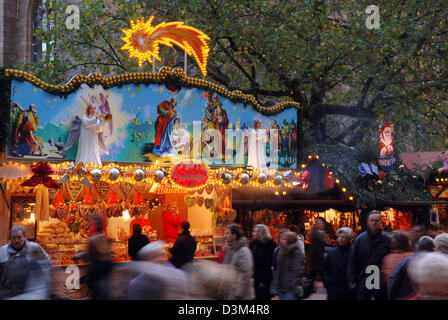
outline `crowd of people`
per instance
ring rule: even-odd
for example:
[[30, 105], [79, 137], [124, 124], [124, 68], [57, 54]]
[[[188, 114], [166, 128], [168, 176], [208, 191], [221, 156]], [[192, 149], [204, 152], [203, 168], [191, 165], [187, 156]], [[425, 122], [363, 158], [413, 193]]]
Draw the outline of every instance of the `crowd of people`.
[[[91, 299], [100, 300], [114, 299], [149, 300], [204, 299], [233, 300], [301, 300], [312, 294], [314, 281], [321, 280], [326, 290], [328, 300], [395, 300], [448, 299], [448, 233], [440, 234], [434, 237], [424, 235], [415, 240], [407, 233], [400, 231], [386, 232], [382, 229], [381, 216], [378, 211], [371, 211], [367, 218], [367, 230], [354, 238], [353, 230], [345, 227], [338, 229], [336, 233], [337, 246], [329, 249], [325, 235], [325, 220], [317, 218], [311, 237], [312, 243], [309, 249], [305, 250], [304, 240], [297, 227], [292, 225], [280, 230], [278, 239], [273, 239], [266, 225], [258, 224], [253, 227], [251, 242], [247, 239], [240, 225], [232, 223], [226, 226], [225, 238], [226, 242], [221, 262], [193, 258], [198, 244], [189, 232], [190, 225], [186, 220], [181, 223], [181, 231], [171, 248], [163, 241], [150, 241], [139, 224], [134, 224], [128, 248], [131, 261], [123, 264], [113, 264], [109, 242], [104, 233], [103, 222], [99, 214], [93, 217], [94, 232], [89, 239], [89, 251], [77, 257], [89, 263], [88, 273], [78, 280], [88, 287]], [[60, 298], [53, 295], [50, 288], [50, 261], [47, 254], [38, 244], [26, 239], [25, 227], [15, 225], [10, 232], [10, 243], [0, 248], [0, 299], [45, 299]], [[129, 272], [129, 279], [121, 284], [124, 294], [118, 297], [114, 295], [111, 283], [112, 274], [118, 270]]]

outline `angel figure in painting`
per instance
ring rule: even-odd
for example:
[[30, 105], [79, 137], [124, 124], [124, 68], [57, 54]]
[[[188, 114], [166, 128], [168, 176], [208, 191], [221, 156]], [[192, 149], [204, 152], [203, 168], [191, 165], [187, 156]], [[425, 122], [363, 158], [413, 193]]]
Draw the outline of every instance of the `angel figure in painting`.
[[[267, 138], [266, 129], [261, 125], [261, 120], [254, 120], [254, 128], [249, 130], [247, 134], [248, 157], [246, 166], [263, 171], [267, 171], [266, 156], [266, 146]], [[243, 163], [244, 152], [239, 152], [239, 159], [237, 159], [237, 163]], [[244, 146], [245, 138], [241, 139], [241, 144], [240, 149], [244, 151], [245, 150]]]
[[91, 163], [95, 165], [102, 166], [100, 155], [100, 151], [108, 155], [108, 152], [103, 134], [104, 117], [101, 113], [98, 117], [95, 113], [96, 109], [94, 105], [87, 105], [86, 114], [80, 119], [77, 115], [72, 123], [68, 139], [63, 149], [64, 153], [68, 151], [79, 138], [78, 149], [75, 163], [83, 162], [84, 164]]
[[94, 106], [96, 110], [98, 110], [100, 114], [104, 115], [105, 120], [108, 124], [109, 129], [109, 133], [112, 134], [113, 132], [113, 128], [112, 115], [108, 100], [108, 95], [104, 95], [103, 93], [99, 93], [99, 103], [97, 98], [92, 94], [93, 95], [88, 94], [88, 99], [81, 95], [81, 99], [87, 104], [85, 105], [92, 105]]

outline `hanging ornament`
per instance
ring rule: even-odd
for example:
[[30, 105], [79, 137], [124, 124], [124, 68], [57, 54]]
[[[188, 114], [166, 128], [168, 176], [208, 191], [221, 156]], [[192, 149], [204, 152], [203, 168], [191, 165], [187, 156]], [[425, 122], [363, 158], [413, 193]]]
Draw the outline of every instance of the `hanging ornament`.
[[240, 177], [240, 180], [242, 184], [247, 184], [249, 182], [250, 178], [248, 174], [246, 173], [242, 173]]
[[197, 205], [201, 207], [202, 205], [203, 207], [204, 201], [204, 197], [200, 196], [198, 196], [197, 195], [196, 200]]
[[140, 169], [136, 169], [134, 172], [134, 178], [136, 181], [140, 181], [144, 179], [145, 177], [145, 173], [144, 171]]
[[90, 171], [90, 175], [93, 181], [95, 182], [100, 180], [102, 176], [102, 174], [101, 170], [97, 169], [93, 169]]
[[208, 194], [210, 195], [213, 191], [213, 184], [208, 184], [205, 188], [205, 189], [207, 193]]
[[66, 173], [63, 175], [59, 181], [60, 184], [67, 183], [70, 181], [70, 176], [72, 175], [75, 168], [75, 166], [73, 162], [71, 162], [65, 169]]
[[267, 177], [266, 174], [262, 173], [261, 172], [258, 176], [258, 182], [262, 184], [266, 182], [267, 181]]
[[228, 173], [223, 173], [221, 176], [222, 179], [225, 184], [229, 184], [232, 180], [232, 176]]
[[161, 170], [156, 170], [154, 174], [154, 180], [157, 182], [161, 182], [163, 179], [165, 175], [163, 171]]
[[190, 207], [194, 206], [195, 202], [195, 198], [196, 197], [187, 195], [184, 197], [184, 201], [187, 206], [188, 207]]
[[294, 175], [292, 171], [290, 170], [286, 171], [283, 175], [283, 177], [286, 181], [290, 182], [294, 180]]
[[116, 168], [111, 168], [109, 171], [109, 179], [112, 180], [117, 180], [119, 176], [120, 173], [118, 169]]
[[108, 182], [99, 180], [96, 184], [95, 182], [95, 189], [98, 194], [103, 198], [103, 197], [109, 189], [110, 185]]
[[209, 198], [205, 199], [205, 207], [208, 209], [210, 209], [213, 205], [214, 200], [212, 198]]
[[60, 184], [68, 183], [70, 181], [70, 177], [68, 173], [67, 173], [63, 175], [59, 181]]
[[283, 179], [281, 175], [277, 174], [274, 178], [274, 184], [277, 185], [281, 185], [283, 181]]

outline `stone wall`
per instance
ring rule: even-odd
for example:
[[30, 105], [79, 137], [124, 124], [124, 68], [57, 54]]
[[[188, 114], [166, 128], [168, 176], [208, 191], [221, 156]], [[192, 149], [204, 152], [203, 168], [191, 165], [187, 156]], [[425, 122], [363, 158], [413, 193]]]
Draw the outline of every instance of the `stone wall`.
[[32, 47], [33, 15], [34, 7], [38, 1], [36, 0], [0, 0], [0, 65], [11, 68], [18, 64], [28, 61], [32, 58]]

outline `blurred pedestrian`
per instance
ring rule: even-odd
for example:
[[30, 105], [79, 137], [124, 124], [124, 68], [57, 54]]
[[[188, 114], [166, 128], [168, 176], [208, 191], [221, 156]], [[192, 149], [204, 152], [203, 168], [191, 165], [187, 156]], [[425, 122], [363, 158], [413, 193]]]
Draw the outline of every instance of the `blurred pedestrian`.
[[268, 227], [263, 224], [256, 224], [253, 230], [253, 240], [250, 244], [250, 248], [253, 256], [254, 264], [254, 278], [255, 300], [270, 300], [270, 295], [269, 291], [273, 275], [271, 267], [272, 265], [273, 254], [276, 247], [276, 244], [271, 235]]
[[226, 240], [226, 250], [223, 262], [223, 264], [232, 266], [238, 272], [237, 280], [225, 298], [227, 300], [252, 300], [255, 298], [253, 282], [253, 260], [248, 241], [244, 236], [243, 232], [240, 226], [233, 223], [226, 226], [225, 236]]
[[298, 236], [298, 245], [299, 249], [304, 257], [304, 258], [306, 262], [305, 246], [304, 242], [304, 238], [301, 232], [299, 227], [295, 225], [289, 225], [288, 228], [290, 231], [296, 233]]
[[236, 270], [225, 265], [212, 261], [202, 259], [185, 264], [182, 269], [185, 271], [188, 278], [187, 282], [189, 283], [189, 294], [191, 299], [195, 299], [206, 300], [210, 299], [217, 300], [221, 300], [228, 295], [237, 280], [237, 274]]
[[410, 244], [408, 236], [404, 232], [396, 230], [391, 233], [390, 242], [390, 253], [386, 255], [383, 259], [381, 270], [381, 285], [387, 287], [389, 277], [392, 272], [398, 263], [405, 258], [413, 255], [413, 253], [410, 249]]
[[110, 276], [113, 267], [112, 260], [112, 255], [109, 241], [105, 236], [103, 232], [103, 220], [99, 214], [93, 214], [92, 219], [96, 233], [88, 239], [88, 254], [89, 268], [87, 274], [87, 284], [91, 293], [92, 300], [105, 300], [110, 299]]
[[387, 300], [387, 291], [384, 286], [380, 286], [380, 289], [368, 289], [366, 286], [366, 281], [370, 274], [366, 272], [368, 266], [377, 266], [380, 270], [383, 258], [390, 252], [390, 238], [382, 230], [381, 213], [374, 210], [368, 213], [367, 222], [367, 230], [359, 235], [356, 239], [352, 247], [348, 267], [349, 288], [356, 289], [356, 296], [357, 300], [370, 300], [372, 296], [377, 300]]
[[288, 232], [290, 232], [290, 230], [286, 228], [282, 228], [281, 230], [280, 228], [278, 235], [278, 239], [277, 246], [274, 251], [272, 261], [272, 271], [274, 272], [276, 268], [277, 260], [278, 255], [280, 251], [280, 239], [283, 233]]
[[187, 286], [186, 280], [184, 272], [174, 267], [167, 259], [168, 254], [167, 245], [164, 241], [156, 241], [148, 244], [138, 252], [137, 261], [132, 263], [140, 271], [139, 275], [130, 281], [128, 291], [128, 299], [133, 300], [175, 300], [188, 299]]
[[402, 259], [397, 265], [392, 272], [389, 277], [388, 284], [388, 296], [390, 300], [405, 300], [415, 295], [416, 293], [409, 278], [408, 271], [408, 267], [411, 260], [415, 258], [418, 254], [423, 253], [428, 253], [434, 251], [434, 242], [432, 238], [428, 236], [424, 236], [419, 239], [417, 244], [417, 248], [415, 252], [412, 256]]
[[411, 261], [408, 270], [411, 281], [414, 283], [417, 295], [409, 299], [412, 300], [448, 300], [448, 255], [438, 252], [433, 252], [431, 253], [423, 253], [421, 254]]
[[310, 275], [312, 279], [316, 280], [320, 280], [322, 275], [322, 269], [325, 253], [325, 248], [327, 245], [325, 227], [326, 229], [326, 221], [322, 217], [318, 217], [315, 222], [313, 230], [311, 233], [310, 265], [310, 269], [311, 273]]
[[274, 300], [297, 300], [297, 288], [301, 283], [302, 277], [304, 273], [304, 259], [297, 244], [297, 234], [289, 231], [281, 234], [279, 242], [280, 246], [279, 253], [277, 257], [276, 267], [274, 272], [273, 279], [271, 286], [271, 292], [274, 296]]
[[[34, 271], [39, 269], [44, 272], [44, 268], [48, 268], [50, 264], [49, 258], [46, 252], [36, 243], [26, 239], [25, 227], [21, 226], [13, 226], [10, 231], [10, 243], [0, 248], [0, 299], [5, 299], [24, 294], [27, 290], [27, 282], [31, 281], [36, 274]], [[41, 279], [45, 280], [45, 277]]]
[[193, 236], [191, 236], [190, 231], [190, 223], [187, 221], [183, 221], [181, 224], [181, 229], [183, 230], [178, 236], [173, 246], [170, 250], [172, 256], [170, 261], [176, 268], [180, 268], [186, 263], [193, 261], [195, 252], [197, 247], [197, 243]]
[[330, 249], [324, 261], [323, 268], [323, 276], [322, 276], [324, 285], [327, 292], [327, 300], [351, 300], [355, 299], [355, 292], [349, 288], [347, 274], [347, 269], [350, 255], [351, 241], [353, 237], [353, 233], [352, 229], [343, 227], [338, 229], [336, 232], [337, 240], [337, 247]]
[[136, 260], [138, 251], [150, 242], [150, 241], [147, 235], [143, 234], [142, 233], [142, 228], [140, 224], [137, 223], [133, 225], [133, 231], [132, 235], [128, 240], [128, 253], [132, 260]]
[[448, 254], [448, 233], [443, 233], [438, 235], [437, 235], [434, 240], [435, 247], [435, 251], [438, 251], [444, 254]]
[[[140, 265], [141, 272], [134, 278], [130, 281], [128, 291], [128, 300], [162, 300], [166, 299], [168, 286], [167, 285], [168, 281], [160, 274], [154, 273], [142, 272], [150, 269], [150, 265]], [[166, 255], [164, 251], [164, 243], [157, 241], [148, 244], [141, 248], [137, 254], [136, 261], [149, 262], [161, 264]]]

